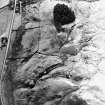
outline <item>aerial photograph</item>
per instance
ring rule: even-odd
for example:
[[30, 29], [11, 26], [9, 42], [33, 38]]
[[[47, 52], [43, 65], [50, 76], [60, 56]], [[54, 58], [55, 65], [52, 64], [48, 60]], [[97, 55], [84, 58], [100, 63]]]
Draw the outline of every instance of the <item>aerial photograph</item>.
[[0, 0], [0, 105], [105, 105], [105, 0]]

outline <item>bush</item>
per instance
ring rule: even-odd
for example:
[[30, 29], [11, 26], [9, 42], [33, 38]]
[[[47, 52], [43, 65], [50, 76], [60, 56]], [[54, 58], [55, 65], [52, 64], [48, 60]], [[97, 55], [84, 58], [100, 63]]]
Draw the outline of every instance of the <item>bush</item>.
[[57, 4], [54, 8], [53, 15], [54, 13], [54, 23], [58, 23], [62, 25], [68, 24], [74, 22], [75, 20], [75, 15], [73, 11], [69, 8], [67, 8], [69, 7], [63, 4]]

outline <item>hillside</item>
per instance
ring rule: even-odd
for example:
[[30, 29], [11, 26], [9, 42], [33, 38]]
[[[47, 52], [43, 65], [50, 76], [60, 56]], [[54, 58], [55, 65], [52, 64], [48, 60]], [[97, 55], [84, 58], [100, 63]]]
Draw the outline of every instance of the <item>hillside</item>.
[[[105, 25], [104, 26], [105, 18], [105, 14], [104, 16], [105, 8], [105, 0], [76, 0], [71, 2], [70, 0], [62, 1], [64, 0], [44, 0], [42, 1], [36, 1], [33, 3], [29, 3], [24, 5], [24, 0], [22, 5], [23, 7], [21, 13], [19, 9], [15, 15], [15, 19], [14, 24], [12, 31], [11, 43], [6, 62], [6, 68], [3, 75], [1, 72], [2, 77], [1, 84], [2, 86], [1, 91], [2, 102], [4, 101], [5, 105], [105, 105], [105, 82], [104, 84], [105, 76], [104, 64], [105, 60]], [[13, 9], [9, 10], [8, 6], [0, 15], [0, 34], [2, 34], [8, 29], [11, 17], [11, 13], [13, 13]], [[1, 59], [3, 59], [4, 54], [6, 47], [1, 52]]]

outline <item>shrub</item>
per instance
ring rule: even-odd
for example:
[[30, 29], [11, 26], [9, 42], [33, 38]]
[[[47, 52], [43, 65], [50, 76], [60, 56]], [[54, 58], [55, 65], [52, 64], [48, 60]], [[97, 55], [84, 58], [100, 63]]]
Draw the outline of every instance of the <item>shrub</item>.
[[67, 6], [64, 4], [59, 4], [55, 5], [53, 13], [54, 17], [54, 22], [55, 24], [59, 24], [63, 25], [71, 23], [75, 21], [75, 15], [73, 11]]

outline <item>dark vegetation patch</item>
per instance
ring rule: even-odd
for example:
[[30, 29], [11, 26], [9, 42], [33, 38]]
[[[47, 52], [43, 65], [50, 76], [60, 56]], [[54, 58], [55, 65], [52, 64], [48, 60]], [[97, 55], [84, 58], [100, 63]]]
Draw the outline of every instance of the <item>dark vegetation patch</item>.
[[64, 29], [61, 29], [61, 25], [64, 25], [69, 24], [73, 22], [74, 22], [76, 17], [75, 16], [74, 11], [73, 11], [67, 6], [63, 4], [58, 4], [56, 5], [55, 6], [53, 11], [54, 17], [53, 16], [54, 20], [54, 23], [57, 30], [58, 31], [62, 31], [60, 30], [64, 31]]
[[12, 56], [13, 58], [17, 56], [20, 51], [21, 51], [23, 47], [21, 43], [23, 35], [25, 34], [25, 29], [24, 31], [25, 26], [23, 25], [19, 27], [16, 32], [16, 36], [14, 42], [12, 46]]

